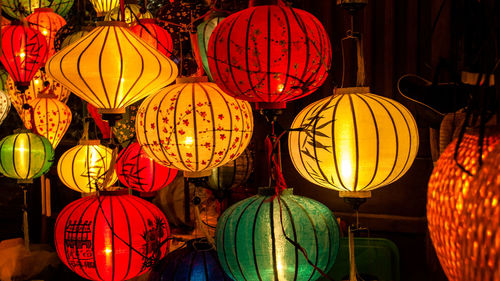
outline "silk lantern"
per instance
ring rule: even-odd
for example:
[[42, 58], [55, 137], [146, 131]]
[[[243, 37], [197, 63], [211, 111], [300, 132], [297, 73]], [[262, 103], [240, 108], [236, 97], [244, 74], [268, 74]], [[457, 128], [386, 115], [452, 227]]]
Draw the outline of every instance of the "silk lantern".
[[50, 8], [36, 8], [34, 13], [25, 18], [26, 20], [32, 28], [40, 32], [46, 38], [48, 46], [48, 57], [51, 57], [55, 53], [54, 42], [56, 34], [60, 28], [64, 26], [66, 23], [65, 19], [56, 13]]
[[247, 102], [235, 99], [225, 94], [216, 84], [207, 82], [206, 76], [202, 78], [187, 78], [179, 79], [177, 84], [170, 86], [151, 96], [142, 103], [138, 111], [136, 121], [136, 129], [137, 139], [146, 153], [158, 163], [187, 172], [200, 172], [212, 169], [238, 157], [245, 149], [250, 141], [253, 130], [253, 119], [251, 107]]
[[253, 170], [253, 156], [251, 151], [247, 148], [239, 157], [234, 160], [230, 161], [224, 165], [213, 169], [209, 177], [207, 182], [207, 186], [212, 190], [216, 192], [222, 192], [239, 186], [245, 183], [248, 179], [250, 175]]
[[58, 51], [68, 46], [77, 41], [89, 33], [90, 33], [91, 30], [88, 30], [84, 29], [71, 34], [63, 39], [63, 40], [58, 50], [56, 47], [57, 52]]
[[74, 1], [72, 0], [7, 0], [2, 2], [2, 10], [10, 16], [10, 17], [20, 19], [34, 13], [37, 8], [50, 8], [54, 10], [54, 12], [62, 16], [66, 16], [73, 5]]
[[140, 19], [138, 24], [131, 27], [131, 31], [140, 37], [149, 44], [168, 57], [170, 57], [172, 53], [173, 49], [173, 43], [172, 38], [169, 32], [165, 29], [158, 25], [156, 19], [147, 18], [145, 19]]
[[59, 159], [57, 167], [57, 172], [62, 183], [73, 190], [84, 193], [90, 193], [99, 190], [113, 190], [119, 188], [112, 185], [119, 179], [113, 169], [111, 178], [106, 184], [105, 180], [108, 172], [111, 168], [111, 163], [113, 159], [113, 153], [111, 149], [100, 144], [100, 140], [81, 140], [78, 145], [66, 151]]
[[286, 107], [286, 102], [300, 98], [313, 92], [324, 82], [331, 64], [331, 48], [327, 32], [318, 20], [311, 14], [303, 10], [275, 5], [265, 5], [247, 8], [228, 17], [215, 28], [208, 44], [208, 61], [210, 72], [215, 82], [224, 92], [237, 98], [257, 103], [257, 108], [282, 108]]
[[121, 7], [117, 6], [106, 14], [105, 19], [107, 21], [122, 21], [126, 23], [131, 26], [135, 25], [137, 23], [137, 19], [154, 19], [151, 13], [145, 9], [143, 9], [140, 5], [134, 4], [125, 4], [124, 9], [124, 20], [122, 20], [121, 11]]
[[135, 35], [122, 22], [100, 22], [96, 28], [83, 38], [57, 53], [47, 61], [46, 72], [69, 88], [72, 92], [99, 109], [100, 113], [112, 115], [124, 113], [126, 107], [173, 82], [177, 75], [177, 66], [169, 59]]
[[274, 195], [274, 189], [260, 190], [260, 194], [236, 203], [224, 212], [219, 220], [216, 230], [216, 246], [219, 259], [226, 273], [234, 280], [315, 280], [321, 277], [320, 273], [312, 266], [308, 262], [300, 250], [291, 243], [286, 240], [285, 235], [300, 245], [306, 252], [310, 261], [318, 268], [326, 273], [332, 267], [338, 253], [339, 241], [339, 230], [335, 217], [327, 207], [317, 201], [304, 197], [292, 195], [290, 190], [283, 191], [279, 198]]
[[[463, 278], [463, 258], [461, 254], [463, 249], [463, 239], [468, 230], [466, 224], [467, 211], [464, 207], [464, 201], [473, 193], [471, 185], [480, 168], [478, 163], [480, 154], [479, 145], [479, 133], [473, 130], [466, 132], [458, 148], [458, 153], [455, 160], [456, 140], [449, 144], [438, 160], [428, 183], [427, 206], [427, 219], [430, 236], [443, 270], [450, 281], [468, 280]], [[482, 158], [486, 159], [495, 146], [500, 142], [500, 135], [493, 131], [487, 131], [483, 143], [483, 151]], [[460, 168], [457, 163], [461, 165], [469, 174]]]
[[19, 91], [24, 92], [29, 86], [30, 82], [38, 70], [46, 62], [48, 51], [48, 46], [45, 38], [41, 33], [34, 29], [23, 25], [23, 23], [16, 21], [9, 26], [2, 28], [1, 32], [2, 36], [1, 45], [1, 55], [0, 60], [11, 77], [14, 81], [16, 86]]
[[212, 33], [215, 28], [225, 17], [214, 17], [210, 19], [203, 22], [197, 26], [197, 40], [201, 58], [202, 60], [202, 65], [210, 80], [213, 80], [210, 71], [208, 63], [207, 52], [208, 44]]
[[177, 174], [177, 170], [163, 166], [157, 163], [147, 155], [138, 143], [134, 142], [121, 151], [116, 162], [116, 172], [121, 183], [130, 188], [138, 191], [147, 193], [156, 191], [166, 186], [172, 182]]
[[117, 7], [119, 7], [121, 1], [117, 0], [90, 0], [91, 3], [97, 13], [97, 17], [103, 17], [107, 15], [111, 10]]
[[7, 79], [9, 76], [8, 72], [2, 67], [0, 67], [0, 90], [5, 91], [6, 91], [6, 83]]
[[7, 116], [11, 107], [11, 102], [9, 96], [2, 90], [0, 90], [0, 123], [1, 125]]
[[52, 93], [48, 94], [39, 94], [37, 98], [29, 103], [33, 111], [33, 123], [34, 127], [32, 128], [36, 133], [45, 137], [48, 139], [54, 149], [55, 149], [68, 129], [72, 119], [71, 109], [65, 104], [57, 99], [57, 97]]
[[71, 203], [60, 212], [55, 225], [54, 231], [55, 247], [61, 261], [73, 271], [84, 278], [92, 280], [115, 281], [130, 279], [147, 271], [165, 255], [169, 246], [168, 238], [170, 233], [167, 221], [163, 213], [154, 205], [137, 197], [127, 194], [110, 192], [111, 194], [84, 197]]
[[346, 88], [337, 90], [335, 95], [320, 100], [306, 107], [298, 114], [293, 122], [292, 128], [299, 130], [290, 132], [288, 146], [291, 159], [298, 172], [306, 179], [315, 184], [340, 191], [342, 196], [354, 196], [389, 184], [395, 181], [405, 174], [412, 164], [417, 154], [419, 141], [417, 125], [412, 115], [404, 106], [393, 100], [369, 93], [369, 88]]
[[54, 159], [54, 151], [50, 143], [45, 137], [24, 131], [3, 138], [0, 142], [0, 172], [7, 177], [14, 178], [20, 180], [30, 180], [39, 177], [48, 171], [52, 164]]

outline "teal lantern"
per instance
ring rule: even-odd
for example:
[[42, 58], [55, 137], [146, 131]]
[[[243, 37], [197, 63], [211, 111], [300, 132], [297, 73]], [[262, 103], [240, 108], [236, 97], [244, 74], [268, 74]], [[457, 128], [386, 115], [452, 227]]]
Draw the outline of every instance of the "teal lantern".
[[206, 73], [211, 81], [213, 80], [209, 69], [208, 62], [207, 53], [208, 43], [211, 35], [213, 31], [216, 27], [225, 17], [215, 17], [203, 22], [197, 26], [197, 40], [203, 67]]
[[35, 9], [40, 8], [53, 8], [54, 12], [62, 16], [66, 16], [73, 5], [74, 0], [5, 0], [1, 2], [2, 10], [10, 16], [14, 18], [21, 19], [33, 13]]
[[54, 151], [49, 140], [42, 136], [27, 132], [20, 132], [6, 137], [0, 141], [0, 172], [7, 177], [14, 178], [20, 180], [29, 180], [39, 177], [48, 171], [52, 164], [54, 159]]
[[280, 281], [291, 280], [302, 281], [318, 279], [321, 275], [314, 267], [309, 264], [304, 255], [299, 249], [286, 239], [283, 228], [288, 238], [297, 243], [306, 251], [309, 261], [324, 272], [328, 272], [334, 263], [339, 247], [339, 230], [335, 217], [327, 207], [317, 201], [304, 197], [293, 195], [290, 190], [283, 191], [279, 197], [273, 197], [274, 189], [261, 189], [259, 194], [239, 202], [232, 206], [223, 213], [217, 225], [216, 232], [216, 246], [219, 259], [225, 272], [233, 279], [237, 281], [252, 280], [271, 280]]

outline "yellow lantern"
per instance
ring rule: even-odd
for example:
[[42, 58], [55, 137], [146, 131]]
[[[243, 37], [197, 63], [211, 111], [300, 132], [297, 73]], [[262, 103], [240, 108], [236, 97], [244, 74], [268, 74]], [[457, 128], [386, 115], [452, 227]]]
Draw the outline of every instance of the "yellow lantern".
[[65, 104], [57, 99], [53, 93], [48, 94], [39, 94], [37, 98], [30, 102], [30, 105], [33, 111], [33, 125], [37, 133], [47, 138], [52, 145], [53, 148], [55, 149], [66, 132], [71, 122], [72, 116], [70, 108]]
[[[119, 179], [111, 166], [113, 157], [113, 152], [111, 149], [101, 145], [99, 140], [81, 140], [80, 144], [70, 149], [64, 153], [58, 161], [57, 170], [60, 179], [66, 186], [76, 191], [84, 193], [94, 192], [97, 190], [113, 190], [118, 188], [112, 185]], [[112, 178], [104, 185], [108, 171], [112, 172]]]
[[121, 114], [125, 112], [125, 107], [157, 91], [175, 80], [178, 72], [175, 63], [135, 35], [121, 22], [100, 22], [91, 32], [76, 42], [57, 53], [46, 62], [46, 71], [77, 95], [97, 108], [101, 114]]
[[97, 17], [102, 17], [106, 16], [106, 14], [114, 8], [119, 6], [120, 2], [119, 0], [90, 0], [91, 3], [97, 13]]
[[225, 94], [216, 84], [207, 82], [207, 77], [201, 78], [188, 78], [178, 79], [178, 84], [173, 85], [146, 99], [141, 105], [137, 113], [136, 122], [136, 131], [137, 139], [147, 154], [159, 163], [189, 172], [202, 172], [224, 164], [231, 160], [236, 159], [246, 148], [251, 138], [253, 130], [253, 118], [251, 108], [248, 102], [236, 99]]
[[[124, 8], [124, 14], [125, 22], [130, 25], [134, 25], [138, 19], [152, 19], [153, 15], [148, 11], [144, 9], [139, 5], [135, 4], [126, 4]], [[105, 18], [106, 21], [121, 21], [121, 8], [118, 6], [110, 11]]]
[[400, 178], [411, 166], [417, 153], [419, 143], [417, 125], [411, 113], [402, 105], [393, 100], [369, 93], [369, 88], [352, 88], [338, 89], [335, 95], [316, 102], [308, 106], [298, 114], [291, 127], [300, 130], [289, 132], [289, 152], [294, 166], [303, 177], [315, 184], [340, 191], [342, 196], [349, 197], [367, 197], [369, 191], [389, 184]]

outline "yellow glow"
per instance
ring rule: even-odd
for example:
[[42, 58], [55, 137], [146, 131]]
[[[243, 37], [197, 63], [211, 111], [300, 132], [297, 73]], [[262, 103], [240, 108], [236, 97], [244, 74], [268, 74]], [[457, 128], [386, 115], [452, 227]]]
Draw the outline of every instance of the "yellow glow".
[[[40, 97], [33, 100], [29, 103], [33, 110], [33, 122], [31, 122], [35, 127], [37, 132], [48, 139], [54, 149], [55, 149], [63, 137], [70, 125], [72, 118], [71, 110], [68, 106], [54, 97]], [[36, 79], [35, 84], [39, 81]]]
[[112, 249], [108, 247], [104, 249], [106, 250], [105, 251], [106, 255], [108, 255], [112, 253]]
[[38, 79], [34, 79], [33, 81], [36, 85], [37, 83], [38, 85], [39, 81]]
[[193, 143], [193, 138], [189, 136], [187, 137], [186, 137], [185, 141], [185, 145], [192, 145]]
[[283, 92], [284, 88], [284, 84], [279, 84], [278, 87], [278, 92], [281, 92], [279, 93]]
[[47, 35], [48, 33], [48, 31], [44, 29], [42, 32], [43, 35]]
[[23, 52], [18, 55], [22, 58], [23, 58], [27, 55]]

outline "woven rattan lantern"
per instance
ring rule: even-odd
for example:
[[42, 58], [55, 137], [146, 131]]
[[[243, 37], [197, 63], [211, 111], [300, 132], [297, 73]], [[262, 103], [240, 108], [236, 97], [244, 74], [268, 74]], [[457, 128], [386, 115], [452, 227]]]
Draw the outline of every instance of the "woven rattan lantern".
[[172, 53], [173, 49], [173, 43], [171, 35], [168, 31], [157, 24], [157, 20], [148, 18], [146, 19], [139, 19], [140, 24], [137, 24], [131, 27], [131, 31], [140, 37], [149, 44], [168, 57], [170, 57]]
[[104, 115], [112, 115], [124, 113], [126, 107], [156, 91], [174, 81], [177, 75], [177, 67], [173, 62], [134, 34], [120, 22], [101, 22], [92, 32], [70, 46], [62, 50], [49, 59], [46, 65], [47, 72], [77, 95], [97, 108]]
[[114, 194], [94, 196], [88, 196], [72, 202], [61, 211], [57, 219], [54, 231], [55, 247], [61, 261], [73, 271], [86, 279], [104, 281], [117, 281], [130, 279], [147, 271], [167, 253], [169, 243], [168, 239], [170, 233], [167, 221], [163, 213], [154, 205], [138, 197], [122, 193]]
[[26, 20], [32, 28], [40, 32], [46, 38], [48, 46], [48, 57], [51, 57], [55, 53], [54, 42], [56, 34], [59, 29], [66, 24], [65, 19], [56, 13], [50, 8], [37, 8], [34, 13], [26, 17]]
[[292, 161], [298, 172], [305, 178], [311, 182], [324, 187], [340, 191], [342, 196], [352, 196], [357, 192], [369, 191], [389, 184], [400, 178], [411, 166], [416, 156], [419, 142], [417, 126], [412, 115], [405, 107], [393, 100], [369, 93], [369, 88], [346, 88], [337, 90], [335, 95], [316, 102], [303, 109], [296, 117], [293, 123], [292, 128], [301, 130], [289, 132], [289, 150]]

